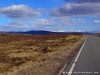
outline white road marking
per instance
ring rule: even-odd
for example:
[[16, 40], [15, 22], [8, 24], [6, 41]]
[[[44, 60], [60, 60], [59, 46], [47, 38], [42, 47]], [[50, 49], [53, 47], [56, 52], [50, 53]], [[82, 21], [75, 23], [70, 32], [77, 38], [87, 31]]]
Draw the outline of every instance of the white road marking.
[[80, 55], [85, 44], [87, 39], [86, 39], [81, 48], [74, 62], [78, 62], [77, 61]]
[[88, 39], [86, 39], [79, 52], [77, 56], [76, 57], [76, 58], [69, 71], [68, 75], [72, 75], [73, 70], [79, 57], [85, 44], [87, 40]]
[[77, 63], [73, 63], [73, 65], [71, 67], [69, 73], [68, 71], [68, 75], [71, 75], [74, 68], [76, 64]]

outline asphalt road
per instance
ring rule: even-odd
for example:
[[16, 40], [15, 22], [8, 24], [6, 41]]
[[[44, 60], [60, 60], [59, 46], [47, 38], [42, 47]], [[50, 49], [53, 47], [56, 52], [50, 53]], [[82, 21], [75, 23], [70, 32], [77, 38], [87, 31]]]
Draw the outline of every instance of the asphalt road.
[[62, 75], [100, 75], [100, 38], [95, 36], [89, 36], [91, 35], [87, 36], [87, 37], [85, 41], [77, 55], [75, 56], [73, 60], [68, 66], [62, 73]]

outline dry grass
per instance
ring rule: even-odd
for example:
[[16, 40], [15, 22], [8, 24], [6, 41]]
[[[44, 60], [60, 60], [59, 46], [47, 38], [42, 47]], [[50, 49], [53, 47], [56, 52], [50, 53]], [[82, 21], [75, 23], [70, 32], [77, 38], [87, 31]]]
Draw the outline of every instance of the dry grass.
[[82, 37], [82, 35], [71, 35], [59, 34], [43, 35], [12, 35], [4, 34], [0, 34], [0, 74], [3, 75], [21, 75], [50, 75], [50, 72], [56, 70], [57, 66], [59, 66], [64, 59], [70, 55], [71, 55], [72, 51], [73, 52], [75, 51], [71, 48], [75, 46], [76, 46], [81, 39]]
[[100, 34], [94, 34], [94, 36], [96, 36], [100, 37]]

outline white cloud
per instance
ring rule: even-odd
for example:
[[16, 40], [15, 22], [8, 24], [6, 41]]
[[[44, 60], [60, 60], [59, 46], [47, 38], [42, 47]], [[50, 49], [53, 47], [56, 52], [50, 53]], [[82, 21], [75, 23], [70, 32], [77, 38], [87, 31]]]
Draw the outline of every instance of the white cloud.
[[27, 18], [34, 17], [40, 15], [40, 12], [38, 10], [34, 10], [30, 7], [26, 5], [22, 4], [20, 5], [14, 5], [2, 8], [0, 8], [0, 14], [3, 14], [7, 16], [8, 17], [17, 19], [22, 18]]
[[94, 20], [94, 23], [99, 24], [100, 24], [100, 20]]
[[65, 17], [60, 17], [58, 18], [56, 17], [52, 17], [48, 19], [36, 19], [32, 21], [33, 26], [34, 25], [41, 26], [50, 26], [48, 27], [57, 26], [68, 26], [78, 24], [85, 23], [85, 20], [81, 19], [70, 18], [68, 17], [69, 18]]
[[66, 4], [62, 6], [54, 8], [53, 9], [51, 14], [49, 15], [54, 16], [60, 17], [63, 16], [100, 16], [100, 3], [85, 3], [77, 4], [73, 3], [75, 4]]
[[100, 0], [64, 0], [68, 2], [68, 1], [71, 2], [83, 3], [96, 3], [100, 2]]
[[57, 32], [67, 32], [64, 30], [60, 30]]
[[21, 25], [20, 26], [24, 25], [20, 22], [18, 21], [14, 21], [10, 23], [8, 24], [10, 25], [17, 26]]
[[77, 23], [81, 23], [81, 19], [77, 19], [69, 18], [61, 17], [57, 18], [55, 17], [51, 17], [53, 18], [46, 19], [42, 18], [40, 19], [36, 19], [27, 21], [17, 20], [18, 21], [15, 20], [10, 23], [6, 25], [0, 25], [0, 30], [5, 31], [21, 31], [34, 30], [34, 29], [37, 30], [47, 30], [60, 32], [64, 32], [66, 30], [64, 29], [60, 29], [63, 28], [67, 28], [65, 27], [69, 28], [67, 27], [71, 25], [76, 25]]

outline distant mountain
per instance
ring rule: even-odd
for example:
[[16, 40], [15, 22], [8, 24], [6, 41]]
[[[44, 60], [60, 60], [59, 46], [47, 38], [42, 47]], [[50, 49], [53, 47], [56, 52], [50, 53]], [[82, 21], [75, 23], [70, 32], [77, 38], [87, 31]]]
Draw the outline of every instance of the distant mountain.
[[13, 32], [15, 31], [8, 32], [6, 33], [17, 34], [35, 34], [33, 35], [37, 34], [41, 35], [52, 34], [90, 34], [97, 33], [97, 31], [89, 32], [54, 32], [41, 30], [34, 31], [36, 30], [32, 30], [30, 31], [25, 31]]
[[47, 34], [52, 34], [56, 32], [46, 31], [42, 30], [38, 30], [36, 31], [28, 31], [16, 32], [10, 32], [8, 33], [19, 34], [42, 34], [46, 35]]
[[94, 30], [96, 31], [92, 31], [92, 33], [97, 34], [99, 33], [100, 35], [100, 30]]
[[82, 32], [53, 32], [49, 31], [39, 30], [35, 31], [33, 30], [31, 31], [27, 31], [15, 32], [10, 32], [8, 33], [17, 34], [39, 34], [43, 35], [50, 34], [85, 34]]

